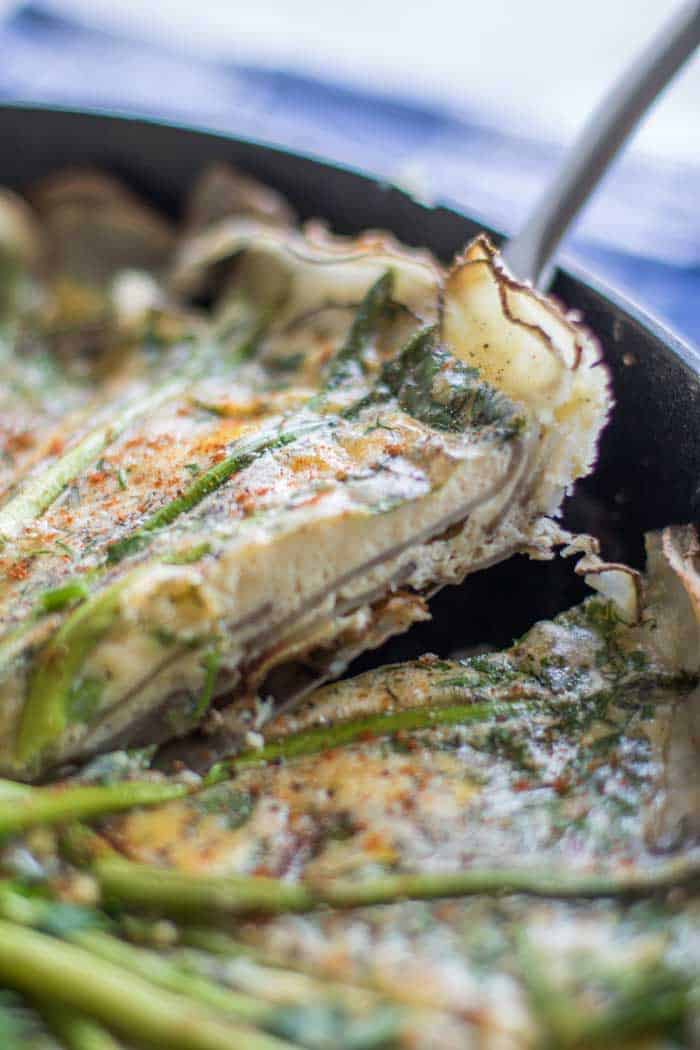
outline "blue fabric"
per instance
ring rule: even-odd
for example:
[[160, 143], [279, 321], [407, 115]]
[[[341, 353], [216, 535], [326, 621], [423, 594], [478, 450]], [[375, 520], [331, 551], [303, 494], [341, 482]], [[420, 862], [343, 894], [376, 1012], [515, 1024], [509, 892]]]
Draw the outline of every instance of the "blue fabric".
[[[0, 26], [0, 98], [76, 106], [102, 107], [201, 124], [351, 164], [403, 184], [432, 200], [452, 201], [492, 226], [508, 231], [516, 229], [556, 167], [562, 152], [558, 147], [518, 137], [485, 123], [478, 113], [460, 113], [354, 89], [284, 71], [269, 71], [242, 65], [208, 63], [168, 49], [84, 27], [30, 3]], [[631, 156], [620, 161], [605, 181], [569, 243], [566, 255], [615, 285], [690, 341], [700, 342], [700, 167]]]

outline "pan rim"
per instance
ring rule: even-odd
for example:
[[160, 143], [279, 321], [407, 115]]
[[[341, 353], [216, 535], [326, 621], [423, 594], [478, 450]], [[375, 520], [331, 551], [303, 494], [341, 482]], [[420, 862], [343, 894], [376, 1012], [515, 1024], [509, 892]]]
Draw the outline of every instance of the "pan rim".
[[[295, 158], [327, 170], [350, 175], [360, 180], [389, 189], [403, 197], [413, 206], [428, 211], [442, 210], [483, 229], [500, 242], [506, 238], [503, 232], [495, 229], [478, 214], [469, 211], [448, 197], [439, 197], [429, 203], [411, 195], [406, 189], [387, 178], [352, 164], [341, 163], [313, 152], [294, 150], [269, 140], [238, 135], [219, 126], [191, 122], [116, 107], [76, 106], [69, 104], [39, 102], [19, 98], [1, 101], [0, 106], [0, 120], [3, 112], [49, 115], [53, 113], [77, 119], [105, 120], [145, 127], [158, 127], [216, 139], [278, 156]], [[677, 358], [695, 377], [700, 378], [700, 350], [678, 334], [665, 322], [624, 292], [598, 277], [584, 266], [573, 261], [564, 253], [556, 268], [554, 286], [563, 277], [588, 290], [634, 325], [640, 327]]]

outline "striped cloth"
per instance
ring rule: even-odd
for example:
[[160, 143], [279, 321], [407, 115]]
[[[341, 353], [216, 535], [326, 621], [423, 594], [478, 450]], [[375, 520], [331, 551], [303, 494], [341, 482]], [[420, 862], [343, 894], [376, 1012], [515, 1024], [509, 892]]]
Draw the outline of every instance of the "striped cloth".
[[[247, 65], [214, 64], [159, 46], [83, 26], [43, 9], [40, 4], [27, 4], [0, 25], [0, 99], [107, 108], [194, 123], [312, 153], [368, 170], [426, 199], [453, 202], [497, 229], [515, 230], [559, 163], [561, 151], [553, 146], [513, 136], [479, 119], [479, 112], [466, 116], [283, 71], [269, 71]], [[568, 257], [611, 282], [690, 341], [700, 342], [700, 166], [632, 157], [622, 159], [600, 189], [568, 246]]]

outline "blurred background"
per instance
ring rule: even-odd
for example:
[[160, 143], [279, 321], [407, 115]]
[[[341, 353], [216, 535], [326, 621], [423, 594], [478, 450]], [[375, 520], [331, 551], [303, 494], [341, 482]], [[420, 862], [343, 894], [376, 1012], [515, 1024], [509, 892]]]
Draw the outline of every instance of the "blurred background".
[[[564, 149], [609, 84], [678, 4], [667, 0], [590, 0], [583, 6], [566, 0], [434, 0], [419, 4], [396, 0], [261, 0], [236, 6], [228, 0], [162, 0], [156, 5], [135, 0], [38, 0], [32, 4], [0, 0], [0, 100], [29, 100], [54, 104], [108, 108], [204, 124], [365, 168], [425, 199], [453, 201], [498, 229], [512, 233], [547, 183]], [[700, 58], [694, 58], [655, 107], [581, 219], [563, 254], [620, 288], [691, 341], [700, 341]]]

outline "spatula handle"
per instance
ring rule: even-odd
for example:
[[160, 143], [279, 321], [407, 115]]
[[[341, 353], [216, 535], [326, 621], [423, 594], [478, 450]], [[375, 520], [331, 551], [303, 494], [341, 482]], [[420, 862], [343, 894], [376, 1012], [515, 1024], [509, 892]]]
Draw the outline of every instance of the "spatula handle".
[[553, 269], [552, 258], [560, 240], [620, 149], [654, 100], [700, 43], [700, 2], [694, 1], [683, 5], [675, 15], [654, 37], [647, 47], [605, 97], [593, 113], [570, 149], [562, 167], [520, 232], [507, 243], [503, 253], [508, 266], [518, 278], [529, 281], [544, 291], [549, 285]]

